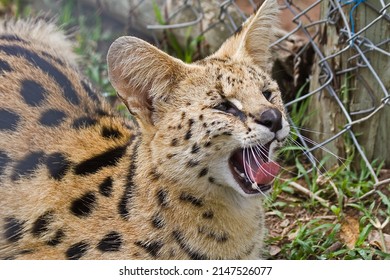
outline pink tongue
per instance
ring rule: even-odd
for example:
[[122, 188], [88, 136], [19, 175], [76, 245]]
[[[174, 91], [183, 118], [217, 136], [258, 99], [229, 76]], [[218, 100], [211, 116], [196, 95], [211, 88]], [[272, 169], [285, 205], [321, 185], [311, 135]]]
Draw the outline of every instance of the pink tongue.
[[249, 166], [248, 175], [250, 176], [251, 180], [255, 182], [260, 185], [266, 185], [271, 183], [272, 181], [277, 175], [279, 173], [280, 167], [276, 162], [270, 161], [272, 162], [267, 162], [263, 163], [259, 166]]

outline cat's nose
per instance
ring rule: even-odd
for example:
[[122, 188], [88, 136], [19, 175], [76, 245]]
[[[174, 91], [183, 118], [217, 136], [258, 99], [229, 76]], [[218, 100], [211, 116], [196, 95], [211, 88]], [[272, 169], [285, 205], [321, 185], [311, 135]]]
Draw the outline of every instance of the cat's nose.
[[282, 115], [280, 111], [277, 109], [273, 108], [267, 110], [262, 113], [261, 113], [260, 117], [256, 118], [255, 122], [266, 127], [270, 129], [270, 131], [275, 133], [281, 129], [282, 129]]

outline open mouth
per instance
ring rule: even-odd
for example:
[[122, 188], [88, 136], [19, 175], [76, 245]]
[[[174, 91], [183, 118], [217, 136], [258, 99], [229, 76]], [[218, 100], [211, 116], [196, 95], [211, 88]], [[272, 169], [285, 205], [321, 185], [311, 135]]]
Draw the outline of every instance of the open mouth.
[[274, 179], [277, 175], [279, 173], [280, 167], [277, 163], [269, 160], [269, 153], [270, 143], [260, 146], [254, 146], [246, 148], [241, 148], [236, 150], [229, 159], [229, 166], [234, 178], [246, 194], [253, 194], [264, 193], [271, 189], [271, 185]]

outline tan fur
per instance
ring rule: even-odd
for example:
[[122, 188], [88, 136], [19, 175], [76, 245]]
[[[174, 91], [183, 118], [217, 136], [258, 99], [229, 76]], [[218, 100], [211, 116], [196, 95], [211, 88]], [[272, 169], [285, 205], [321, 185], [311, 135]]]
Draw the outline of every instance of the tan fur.
[[[71, 53], [69, 44], [53, 25], [35, 24], [30, 32], [14, 27], [2, 28], [1, 34], [16, 34], [19, 39], [0, 39], [0, 65], [5, 70], [0, 73], [0, 115], [7, 116], [12, 112], [9, 122], [0, 126], [0, 258], [39, 259], [253, 259], [261, 257], [265, 230], [261, 195], [245, 195], [234, 180], [228, 166], [228, 159], [236, 149], [272, 141], [271, 150], [280, 145], [288, 133], [283, 104], [276, 84], [265, 71], [272, 26], [276, 9], [275, 1], [269, 0], [245, 25], [242, 31], [224, 44], [219, 52], [201, 61], [188, 65], [165, 54], [147, 43], [132, 37], [123, 37], [114, 42], [108, 54], [109, 77], [118, 94], [136, 118], [137, 125], [116, 115], [98, 101], [90, 98], [75, 65], [75, 56]], [[282, 128], [274, 133], [256, 122], [257, 117], [270, 108], [278, 109], [283, 115]], [[22, 86], [26, 80], [38, 82], [46, 93], [38, 105], [30, 105], [23, 97]], [[247, 116], [243, 119], [214, 109], [222, 100], [229, 100]], [[66, 116], [49, 125], [44, 125], [43, 115], [54, 108]], [[12, 55], [8, 50], [10, 46], [22, 48], [42, 58], [32, 61], [22, 55]], [[74, 88], [79, 103], [65, 98], [70, 88]], [[51, 68], [47, 64], [56, 69], [70, 81], [70, 86]], [[269, 101], [262, 95], [266, 90], [273, 93]], [[37, 155], [36, 162], [25, 160], [28, 155]], [[90, 123], [76, 127], [82, 117]], [[15, 23], [23, 27], [27, 23]]]

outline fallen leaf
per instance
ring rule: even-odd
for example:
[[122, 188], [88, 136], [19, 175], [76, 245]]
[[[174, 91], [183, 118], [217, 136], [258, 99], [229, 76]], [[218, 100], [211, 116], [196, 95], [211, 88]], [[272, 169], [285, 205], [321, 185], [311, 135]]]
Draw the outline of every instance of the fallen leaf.
[[384, 245], [383, 242], [382, 242], [380, 234], [378, 230], [373, 230], [369, 233], [368, 238], [368, 240], [369, 244], [376, 247], [382, 251], [385, 252], [390, 252], [390, 235], [388, 234], [383, 234], [384, 240]]
[[281, 250], [281, 248], [275, 245], [271, 245], [269, 248], [269, 252], [271, 256], [274, 256], [278, 254]]
[[297, 236], [298, 234], [298, 230], [294, 231], [293, 231], [288, 234], [288, 236], [287, 236], [289, 241], [290, 241], [294, 240]]
[[288, 219], [283, 220], [280, 224], [280, 226], [284, 228], [288, 226], [290, 224], [290, 220]]
[[355, 244], [359, 237], [359, 223], [357, 219], [353, 217], [348, 217], [348, 216], [342, 221], [340, 233], [340, 238], [342, 242], [344, 242], [349, 249], [353, 249], [355, 246]]

